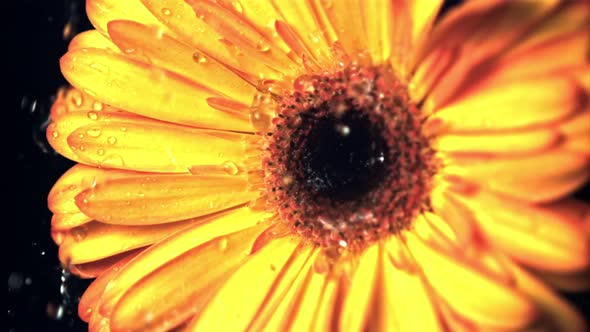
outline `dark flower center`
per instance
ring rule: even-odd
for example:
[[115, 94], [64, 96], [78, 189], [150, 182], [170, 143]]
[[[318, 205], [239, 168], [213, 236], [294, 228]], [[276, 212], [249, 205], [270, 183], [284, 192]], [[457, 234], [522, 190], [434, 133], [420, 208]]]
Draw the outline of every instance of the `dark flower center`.
[[295, 180], [303, 184], [307, 190], [320, 197], [343, 201], [357, 200], [380, 185], [387, 173], [387, 163], [390, 158], [387, 143], [381, 135], [383, 130], [381, 123], [372, 123], [371, 119], [360, 110], [350, 109], [339, 117], [334, 114], [323, 110], [328, 106], [324, 104], [318, 108], [307, 111], [297, 132], [306, 128], [307, 133], [301, 141], [293, 141], [290, 147], [289, 155], [296, 155], [300, 149], [300, 156], [290, 165], [295, 176]]
[[270, 203], [275, 206], [283, 222], [287, 223], [293, 230], [317, 244], [326, 247], [345, 247], [350, 250], [359, 250], [376, 240], [408, 228], [417, 215], [431, 209], [430, 196], [432, 178], [437, 168], [434, 152], [422, 131], [423, 118], [418, 108], [411, 102], [407, 89], [388, 67], [360, 67], [352, 66], [335, 73], [299, 77], [296, 81], [293, 91], [283, 96], [280, 105], [280, 113], [273, 121], [263, 160], [266, 185]]

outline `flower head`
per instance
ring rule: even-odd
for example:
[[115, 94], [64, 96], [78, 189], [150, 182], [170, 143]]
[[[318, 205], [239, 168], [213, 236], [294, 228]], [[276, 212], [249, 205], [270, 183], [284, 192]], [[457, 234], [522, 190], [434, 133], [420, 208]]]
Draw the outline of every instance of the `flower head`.
[[584, 331], [584, 321], [551, 287], [581, 288], [588, 286], [590, 206], [566, 197], [590, 176], [590, 35], [590, 5], [582, 1], [468, 1], [436, 20], [442, 0], [340, 1], [88, 0], [86, 9], [95, 29], [75, 36], [61, 62], [62, 72], [73, 88], [59, 92], [46, 137], [60, 154], [78, 163], [59, 179], [49, 195], [53, 233], [62, 263], [81, 277], [97, 277], [80, 300], [79, 313], [93, 331], [229, 331], [288, 330], [356, 331], [521, 330], [529, 328], [569, 331]]

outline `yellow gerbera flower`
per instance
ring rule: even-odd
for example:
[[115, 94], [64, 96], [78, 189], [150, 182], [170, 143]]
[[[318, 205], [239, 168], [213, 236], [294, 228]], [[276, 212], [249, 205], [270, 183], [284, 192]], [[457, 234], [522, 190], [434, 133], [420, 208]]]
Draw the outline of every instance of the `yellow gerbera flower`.
[[50, 144], [62, 155], [78, 163], [56, 183], [49, 196], [53, 233], [62, 263], [81, 277], [97, 277], [80, 300], [79, 313], [93, 331], [308, 331], [502, 331], [530, 329], [584, 331], [584, 321], [549, 285], [578, 289], [589, 285], [589, 205], [565, 197], [588, 179], [590, 160], [590, 4], [586, 1], [468, 1], [435, 22], [442, 0], [235, 1], [217, 0], [87, 0], [87, 13], [96, 30], [78, 34], [61, 60], [62, 73], [74, 88], [59, 93], [47, 133]]

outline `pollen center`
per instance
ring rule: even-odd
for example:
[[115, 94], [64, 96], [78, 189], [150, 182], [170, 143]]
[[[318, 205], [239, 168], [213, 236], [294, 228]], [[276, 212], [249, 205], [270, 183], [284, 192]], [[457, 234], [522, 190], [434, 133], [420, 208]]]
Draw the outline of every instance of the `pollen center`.
[[362, 67], [352, 66], [337, 72], [299, 77], [295, 82], [293, 90], [283, 96], [266, 145], [264, 158], [265, 182], [271, 204], [276, 207], [282, 221], [295, 231], [316, 244], [327, 247], [339, 246], [354, 250], [361, 249], [377, 240], [409, 228], [418, 214], [431, 209], [430, 196], [432, 179], [437, 167], [434, 150], [430, 146], [429, 140], [422, 132], [423, 117], [419, 110], [411, 101], [406, 87], [388, 67]]

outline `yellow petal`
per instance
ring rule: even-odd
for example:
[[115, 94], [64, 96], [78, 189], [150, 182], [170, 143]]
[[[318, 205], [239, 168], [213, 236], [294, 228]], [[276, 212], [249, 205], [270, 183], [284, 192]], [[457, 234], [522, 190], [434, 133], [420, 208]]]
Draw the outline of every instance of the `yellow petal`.
[[205, 86], [197, 84], [169, 71], [135, 61], [120, 55], [98, 49], [82, 49], [69, 52], [61, 58], [61, 67], [64, 75], [72, 85], [80, 88], [98, 99], [110, 105], [138, 114], [157, 119], [193, 126], [242, 131], [250, 131], [251, 127], [248, 121], [229, 115], [209, 106], [206, 100], [211, 97], [223, 97]]
[[590, 245], [580, 223], [565, 216], [542, 207], [487, 193], [482, 191], [467, 199], [462, 197], [461, 200], [471, 208], [480, 224], [485, 231], [485, 235], [493, 244], [524, 264], [543, 270], [567, 272], [585, 268], [590, 264]]
[[549, 321], [549, 325], [546, 330], [553, 331], [577, 331], [581, 332], [586, 330], [586, 324], [583, 318], [566, 302], [558, 296], [542, 282], [537, 279], [516, 264], [512, 263], [507, 258], [506, 262], [511, 267], [511, 273], [514, 277], [520, 291], [528, 295], [535, 303], [539, 309], [544, 320]]
[[165, 26], [160, 23], [138, 0], [123, 1], [113, 0], [88, 0], [86, 3], [86, 11], [89, 19], [96, 29], [98, 30], [106, 36], [107, 34], [107, 24], [111, 21], [121, 19], [131, 19], [137, 22], [158, 27], [165, 30]]
[[[245, 105], [249, 105], [256, 91], [255, 87], [249, 84], [241, 78], [218, 62], [169, 36], [160, 32], [155, 28], [146, 26], [133, 21], [122, 21], [111, 21], [108, 25], [109, 34], [114, 43], [120, 48], [123, 53], [133, 59], [144, 62], [172, 71], [200, 84], [211, 88]], [[215, 76], [214, 80], [210, 79]]]
[[97, 220], [107, 223], [129, 225], [143, 225], [164, 223], [197, 217], [236, 206], [249, 201], [257, 197], [258, 193], [248, 190], [247, 178], [242, 176], [226, 175], [201, 175], [148, 175], [147, 176], [113, 180], [102, 183], [84, 191], [76, 196], [76, 204], [85, 214]]
[[536, 314], [534, 306], [517, 290], [481, 272], [464, 262], [426, 245], [413, 235], [409, 234], [407, 242], [412, 253], [421, 266], [425, 277], [434, 290], [438, 294], [463, 316], [480, 324], [491, 327], [516, 329], [521, 328], [529, 324]]
[[144, 251], [117, 274], [105, 289], [100, 306], [101, 313], [106, 316], [110, 315], [114, 307], [125, 291], [142, 278], [160, 266], [189, 250], [198, 246], [214, 238], [242, 230], [253, 226], [262, 221], [266, 213], [253, 211], [246, 207], [242, 207], [223, 214], [209, 222], [196, 224], [194, 227], [175, 234]]
[[91, 30], [80, 33], [73, 38], [68, 46], [68, 50], [71, 50], [87, 48], [93, 48], [108, 49], [113, 51], [117, 51], [117, 48], [115, 44], [97, 30]]
[[104, 167], [150, 172], [187, 173], [193, 165], [222, 165], [227, 162], [242, 166], [246, 145], [255, 139], [250, 135], [190, 128], [148, 119], [136, 119], [114, 114], [107, 117], [101, 114], [95, 116], [94, 121], [82, 116], [71, 117], [59, 121], [72, 121], [72, 127], [78, 127], [68, 135], [67, 143], [80, 159], [81, 162]]
[[[225, 283], [218, 292], [189, 326], [187, 330], [192, 331], [242, 331], [246, 329], [256, 314], [267, 295], [273, 288], [278, 279], [291, 268], [290, 262], [297, 256], [305, 252], [299, 252], [299, 244], [301, 240], [296, 237], [287, 236], [270, 242], [254, 253], [248, 259]], [[244, 288], [244, 281], [247, 281], [248, 286]]]
[[479, 131], [521, 128], [550, 123], [564, 118], [579, 109], [581, 92], [578, 86], [573, 82], [566, 79], [550, 79], [522, 81], [488, 89], [482, 89], [477, 92], [459, 100], [437, 111], [435, 117], [441, 119], [448, 127], [450, 131], [455, 132], [475, 130]]
[[258, 234], [264, 229], [265, 225], [258, 225], [251, 228], [213, 239], [184, 253], [169, 261], [144, 277], [125, 292], [115, 307], [111, 317], [111, 331], [157, 331], [174, 327], [201, 311], [211, 294], [248, 256], [250, 250]]

